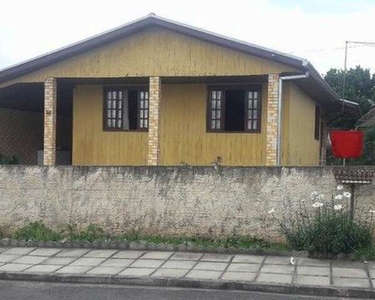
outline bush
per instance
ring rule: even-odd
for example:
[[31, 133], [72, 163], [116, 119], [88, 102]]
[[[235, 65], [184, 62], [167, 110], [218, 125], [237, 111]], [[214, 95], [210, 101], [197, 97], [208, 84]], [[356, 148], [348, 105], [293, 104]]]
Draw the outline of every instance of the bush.
[[0, 165], [1, 165], [18, 164], [19, 162], [17, 157], [13, 156], [3, 156], [1, 153], [0, 155]]
[[61, 240], [62, 237], [60, 233], [54, 231], [47, 227], [44, 223], [37, 221], [33, 222], [32, 222], [25, 226], [17, 230], [14, 234], [13, 238], [21, 240], [32, 241], [57, 241]]
[[108, 237], [104, 232], [104, 230], [98, 226], [91, 224], [84, 230], [78, 232], [77, 225], [73, 224], [75, 225], [68, 225], [64, 232], [64, 236], [70, 241], [84, 241], [91, 242], [101, 240], [108, 239]]
[[285, 217], [281, 220], [275, 219], [279, 224], [281, 231], [285, 236], [287, 241], [294, 250], [305, 250], [323, 255], [343, 253], [361, 252], [361, 249], [368, 249], [372, 247], [372, 233], [373, 215], [374, 211], [362, 211], [356, 214], [356, 218], [352, 220], [349, 219], [350, 211], [348, 203], [351, 195], [347, 192], [342, 193], [335, 195], [333, 192], [331, 200], [324, 202], [322, 196], [315, 192], [311, 196], [312, 204], [311, 206], [304, 201], [300, 203], [300, 208], [289, 220]]

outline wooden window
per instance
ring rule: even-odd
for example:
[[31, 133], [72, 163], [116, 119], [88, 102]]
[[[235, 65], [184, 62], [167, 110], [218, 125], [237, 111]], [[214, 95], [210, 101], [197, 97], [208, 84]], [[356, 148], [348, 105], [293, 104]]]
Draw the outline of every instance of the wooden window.
[[104, 105], [103, 124], [104, 130], [113, 131], [127, 131], [146, 130], [148, 129], [149, 109], [149, 92], [144, 90], [137, 90], [121, 88], [106, 88], [104, 92]]
[[314, 137], [317, 141], [318, 140], [320, 139], [320, 135], [321, 119], [321, 110], [319, 106], [317, 104], [315, 107], [315, 124]]
[[209, 89], [208, 103], [207, 108], [207, 130], [213, 132], [260, 132], [261, 128], [261, 86], [242, 87], [228, 86]]

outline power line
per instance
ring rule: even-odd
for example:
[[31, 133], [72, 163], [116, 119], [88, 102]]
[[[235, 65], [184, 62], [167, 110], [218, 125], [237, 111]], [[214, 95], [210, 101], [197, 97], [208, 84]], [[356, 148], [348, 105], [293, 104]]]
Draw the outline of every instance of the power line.
[[[318, 52], [329, 51], [333, 51], [342, 50], [346, 48], [345, 45], [344, 47], [340, 47], [326, 48], [314, 49], [306, 50], [302, 50], [299, 52], [305, 52], [303, 53], [310, 52]], [[352, 46], [348, 46], [348, 49], [358, 48], [369, 47], [375, 47], [375, 43], [371, 44], [365, 44]], [[293, 52], [289, 52], [289, 54], [297, 53], [294, 50]]]

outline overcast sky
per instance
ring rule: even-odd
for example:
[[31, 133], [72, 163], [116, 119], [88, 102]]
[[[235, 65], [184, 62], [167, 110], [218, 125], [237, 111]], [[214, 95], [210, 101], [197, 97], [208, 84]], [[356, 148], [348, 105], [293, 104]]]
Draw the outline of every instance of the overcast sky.
[[[320, 72], [324, 73], [332, 67], [343, 69], [345, 40], [375, 42], [375, 0], [245, 0], [217, 1], [194, 0], [185, 1], [157, 0], [118, 1], [114, 0], [88, 1], [72, 0], [56, 1], [44, 1], [40, 0], [26, 1], [13, 0], [1, 2], [0, 23], [0, 69], [88, 37], [128, 22], [153, 12], [161, 16], [218, 33], [305, 58], [312, 62]], [[348, 56], [348, 67], [358, 65], [370, 68], [375, 72], [375, 47], [350, 45]]]

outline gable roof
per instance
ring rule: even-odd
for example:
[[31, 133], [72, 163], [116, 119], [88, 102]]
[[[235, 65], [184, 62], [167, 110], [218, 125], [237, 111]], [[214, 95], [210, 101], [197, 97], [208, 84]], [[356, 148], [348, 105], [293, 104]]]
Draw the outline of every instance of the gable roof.
[[[339, 97], [317, 71], [310, 62], [305, 59], [235, 39], [224, 36], [198, 28], [170, 20], [151, 13], [144, 17], [116, 28], [100, 34], [32, 59], [10, 67], [0, 70], [0, 84], [7, 81], [69, 58], [123, 38], [127, 37], [152, 26], [158, 26], [167, 29], [215, 44], [280, 63], [293, 67], [304, 73], [309, 73], [309, 79], [301, 86], [304, 91], [311, 80], [317, 85], [316, 93], [323, 92], [323, 99], [330, 100], [329, 107], [337, 106], [340, 110], [344, 102]], [[346, 106], [353, 112], [357, 111], [356, 105], [346, 103]]]

